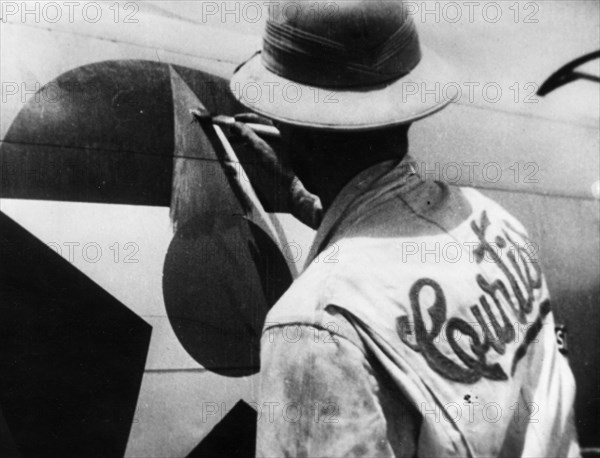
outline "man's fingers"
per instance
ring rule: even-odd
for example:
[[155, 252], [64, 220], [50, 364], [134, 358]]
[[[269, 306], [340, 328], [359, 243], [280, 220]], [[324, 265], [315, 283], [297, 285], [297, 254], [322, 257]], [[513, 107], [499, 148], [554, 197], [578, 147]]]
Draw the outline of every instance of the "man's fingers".
[[233, 135], [237, 135], [254, 150], [261, 153], [262, 156], [266, 159], [272, 160], [277, 157], [270, 145], [257, 135], [253, 130], [243, 123], [239, 122], [236, 122], [229, 127]]
[[244, 123], [236, 121], [229, 126], [229, 128], [232, 134], [241, 137], [245, 137], [255, 133], [251, 131], [251, 129], [247, 127]]
[[255, 113], [242, 113], [234, 116], [235, 120], [244, 123], [250, 123], [261, 124], [271, 126], [273, 126], [273, 122], [269, 119]]
[[266, 144], [253, 130], [244, 123], [237, 121], [231, 125], [230, 128], [231, 133], [240, 137], [245, 141], [253, 144], [262, 143]]

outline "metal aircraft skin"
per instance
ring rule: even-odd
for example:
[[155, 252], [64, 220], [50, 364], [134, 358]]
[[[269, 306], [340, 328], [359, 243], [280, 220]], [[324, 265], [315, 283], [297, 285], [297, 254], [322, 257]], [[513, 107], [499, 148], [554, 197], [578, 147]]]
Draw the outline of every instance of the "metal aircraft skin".
[[[188, 113], [200, 103], [215, 113], [232, 114], [244, 111], [228, 91], [228, 80], [235, 68], [259, 49], [266, 10], [256, 13], [230, 1], [230, 15], [221, 16], [222, 3], [209, 10], [191, 2], [146, 2], [122, 11], [117, 21], [106, 3], [101, 6], [105, 19], [94, 23], [79, 14], [52, 23], [4, 10], [0, 25], [0, 78], [3, 90], [0, 110], [0, 206], [3, 234], [31, 234], [152, 328], [150, 338], [140, 326], [137, 356], [143, 370], [133, 376], [139, 392], [126, 411], [112, 413], [131, 424], [119, 435], [116, 457], [200, 457], [202, 444], [227, 448], [227, 439], [210, 437], [220, 426], [232, 443], [242, 442], [240, 428], [255, 421], [242, 407], [249, 405], [265, 416], [269, 407], [257, 405], [257, 339], [265, 312], [274, 303], [278, 291], [301, 271], [314, 232], [287, 214], [276, 189], [261, 186], [260, 172], [240, 145], [232, 144], [246, 170], [238, 169], [243, 189], [254, 196], [252, 217], [242, 218], [229, 176], [225, 175], [213, 150], [215, 138], [228, 144], [222, 132], [204, 133]], [[461, 98], [443, 111], [411, 127], [411, 150], [423, 175], [459, 186], [474, 186], [506, 207], [528, 230], [547, 277], [557, 322], [567, 327], [569, 357], [576, 378], [578, 426], [582, 447], [590, 452], [598, 448], [600, 385], [600, 321], [599, 108], [598, 58], [578, 68], [591, 78], [577, 79], [542, 96], [535, 94], [545, 80], [560, 67], [600, 48], [600, 3], [591, 1], [501, 2], [502, 18], [494, 22], [477, 9], [452, 22], [445, 7], [435, 14], [435, 2], [415, 3], [415, 16], [422, 40], [455, 65]], [[0, 440], [0, 456], [37, 456], [26, 444], [22, 430], [28, 425], [11, 403], [1, 371], [10, 369], [10, 356], [0, 348]], [[208, 182], [188, 184], [194, 203], [220, 223], [209, 226], [191, 216], [174, 227], [171, 219], [174, 172], [184, 169]], [[19, 327], [5, 307], [0, 303], [1, 332]], [[264, 275], [277, 277], [274, 285], [264, 286]], [[444, 89], [434, 89], [430, 96], [444, 96]], [[262, 267], [255, 254], [269, 257]], [[85, 302], [77, 312], [86, 317]], [[441, 251], [429, 257], [451, 255]]]

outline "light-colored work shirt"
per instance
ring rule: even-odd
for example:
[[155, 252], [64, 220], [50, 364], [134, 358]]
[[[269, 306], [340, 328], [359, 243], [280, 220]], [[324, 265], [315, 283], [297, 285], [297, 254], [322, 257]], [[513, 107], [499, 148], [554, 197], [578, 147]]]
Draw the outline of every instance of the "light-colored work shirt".
[[343, 189], [324, 216], [305, 270], [268, 314], [261, 343], [261, 393], [262, 413], [258, 421], [257, 455], [267, 457], [300, 456], [316, 457], [467, 456], [579, 456], [573, 417], [575, 383], [566, 359], [558, 350], [547, 284], [523, 226], [500, 206], [473, 189], [451, 187], [419, 178], [411, 161], [381, 163], [359, 174]]

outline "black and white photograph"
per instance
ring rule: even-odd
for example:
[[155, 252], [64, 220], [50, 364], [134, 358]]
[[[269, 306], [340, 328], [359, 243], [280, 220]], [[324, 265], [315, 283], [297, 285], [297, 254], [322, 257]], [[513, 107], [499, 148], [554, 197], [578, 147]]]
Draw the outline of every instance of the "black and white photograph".
[[451, 458], [600, 458], [600, 0], [119, 0], [78, 1], [0, 0], [0, 458]]

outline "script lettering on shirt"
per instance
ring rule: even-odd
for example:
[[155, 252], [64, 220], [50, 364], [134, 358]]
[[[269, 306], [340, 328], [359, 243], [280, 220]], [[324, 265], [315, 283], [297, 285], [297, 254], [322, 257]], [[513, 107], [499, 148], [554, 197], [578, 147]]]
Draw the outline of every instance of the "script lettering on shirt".
[[[477, 303], [469, 307], [473, 317], [484, 333], [482, 337], [472, 324], [459, 317], [448, 317], [446, 297], [440, 284], [432, 278], [422, 278], [414, 283], [408, 293], [413, 315], [414, 332], [410, 329], [408, 316], [399, 317], [396, 324], [399, 335], [403, 342], [413, 350], [422, 354], [428, 364], [435, 372], [453, 381], [471, 384], [483, 378], [499, 381], [507, 380], [508, 376], [500, 364], [489, 362], [488, 357], [490, 350], [502, 356], [506, 351], [506, 345], [515, 339], [515, 330], [509, 318], [509, 312], [522, 324], [526, 324], [533, 309], [534, 292], [542, 287], [543, 278], [540, 266], [523, 245], [515, 242], [515, 235], [526, 241], [526, 236], [520, 233], [506, 221], [501, 234], [494, 239], [497, 248], [509, 250], [505, 261], [485, 237], [491, 222], [484, 210], [478, 222], [473, 220], [470, 227], [480, 242], [474, 252], [476, 262], [480, 264], [487, 254], [499, 268], [501, 275], [493, 279], [486, 278], [482, 273], [477, 274], [475, 280], [482, 293]], [[540, 312], [533, 325], [528, 331], [524, 341], [516, 351], [512, 367], [513, 375], [518, 361], [523, 357], [529, 344], [541, 329], [541, 321], [550, 311], [549, 301], [540, 304]], [[421, 291], [428, 287], [433, 293], [433, 303], [427, 310], [432, 323], [431, 329], [427, 329], [422, 314]], [[439, 336], [445, 324], [446, 340], [461, 364], [443, 354], [438, 347]], [[466, 351], [459, 343], [463, 335], [470, 339], [470, 352]]]

